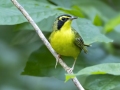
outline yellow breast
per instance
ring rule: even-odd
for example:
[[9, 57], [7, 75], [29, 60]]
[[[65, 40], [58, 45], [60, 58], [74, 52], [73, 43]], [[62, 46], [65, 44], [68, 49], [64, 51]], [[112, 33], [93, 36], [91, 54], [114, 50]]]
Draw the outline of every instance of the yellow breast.
[[59, 54], [65, 56], [73, 56], [71, 57], [77, 58], [78, 54], [79, 56], [80, 50], [74, 43], [75, 37], [75, 36], [73, 31], [71, 30], [67, 30], [63, 29], [65, 30], [58, 30], [53, 32], [50, 37], [50, 42], [55, 51]]

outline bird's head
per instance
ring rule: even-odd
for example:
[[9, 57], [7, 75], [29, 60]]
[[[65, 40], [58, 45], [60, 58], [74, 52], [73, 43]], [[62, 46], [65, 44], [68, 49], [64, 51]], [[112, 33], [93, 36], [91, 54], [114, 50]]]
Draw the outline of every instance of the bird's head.
[[77, 18], [70, 15], [64, 14], [65, 15], [61, 15], [57, 17], [54, 23], [54, 29], [59, 30], [62, 28], [67, 28], [71, 27], [71, 24], [72, 20], [77, 19]]

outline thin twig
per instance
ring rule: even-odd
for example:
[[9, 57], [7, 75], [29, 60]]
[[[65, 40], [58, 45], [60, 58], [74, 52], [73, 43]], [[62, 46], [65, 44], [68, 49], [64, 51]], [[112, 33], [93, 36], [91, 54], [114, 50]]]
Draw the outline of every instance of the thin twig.
[[[58, 57], [58, 55], [51, 46], [47, 39], [45, 37], [42, 32], [33, 20], [27, 12], [17, 1], [18, 0], [11, 0], [13, 3], [21, 12], [26, 18], [28, 21], [33, 27], [41, 39], [49, 50], [56, 59], [65, 70], [68, 74], [70, 74], [74, 72], [69, 73], [71, 72], [69, 72], [69, 68], [63, 61], [63, 60]], [[84, 89], [76, 77], [75, 77], [72, 79], [74, 83], [77, 87], [79, 90], [84, 90]]]

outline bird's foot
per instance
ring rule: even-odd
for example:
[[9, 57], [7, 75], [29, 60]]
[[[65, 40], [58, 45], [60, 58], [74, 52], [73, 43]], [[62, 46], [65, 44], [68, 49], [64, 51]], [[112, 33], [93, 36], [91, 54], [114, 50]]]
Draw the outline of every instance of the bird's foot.
[[73, 69], [75, 68], [71, 67], [73, 68], [69, 68], [68, 67], [67, 72], [71, 74], [72, 72], [73, 74]]
[[58, 59], [57, 57], [55, 67], [56, 69], [60, 56], [60, 55], [58, 55]]
[[72, 68], [68, 68], [67, 71], [68, 73], [72, 74], [73, 72], [76, 61], [76, 58], [72, 66]]
[[56, 68], [58, 63], [58, 59], [56, 59], [55, 70]]

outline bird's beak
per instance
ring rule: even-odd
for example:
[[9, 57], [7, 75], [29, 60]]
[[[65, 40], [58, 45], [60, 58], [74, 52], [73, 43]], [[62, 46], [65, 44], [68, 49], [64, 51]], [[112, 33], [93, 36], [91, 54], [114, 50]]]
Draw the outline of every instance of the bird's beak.
[[78, 18], [73, 16], [69, 19], [72, 20], [76, 19]]

